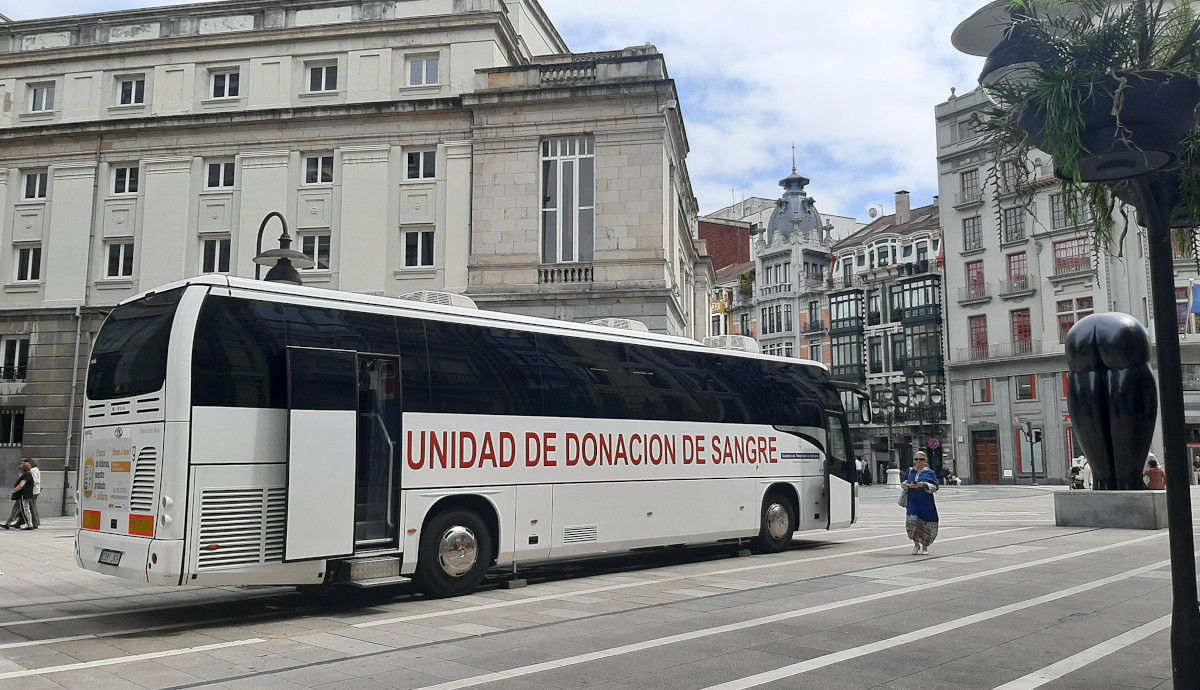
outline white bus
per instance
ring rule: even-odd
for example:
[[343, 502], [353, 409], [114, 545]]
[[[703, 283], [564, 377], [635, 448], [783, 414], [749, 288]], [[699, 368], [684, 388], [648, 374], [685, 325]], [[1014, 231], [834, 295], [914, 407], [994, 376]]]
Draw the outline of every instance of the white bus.
[[656, 546], [753, 538], [765, 552], [785, 549], [796, 531], [847, 527], [855, 520], [857, 489], [843, 405], [825, 367], [814, 362], [716, 350], [681, 338], [220, 276], [205, 276], [170, 284], [115, 306], [96, 338], [87, 375], [76, 558], [84, 569], [161, 585], [384, 583], [410, 579], [433, 596], [456, 596], [476, 588], [488, 570]]

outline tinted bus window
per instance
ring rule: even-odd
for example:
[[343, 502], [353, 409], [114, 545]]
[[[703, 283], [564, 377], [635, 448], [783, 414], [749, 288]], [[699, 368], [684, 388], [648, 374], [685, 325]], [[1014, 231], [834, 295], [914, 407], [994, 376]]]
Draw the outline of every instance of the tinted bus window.
[[192, 399], [194, 405], [235, 407], [286, 408], [286, 322], [285, 305], [260, 301], [208, 296], [201, 308], [196, 329], [193, 353]]
[[630, 411], [635, 418], [677, 421], [692, 421], [705, 419], [705, 414], [697, 400], [698, 387], [694, 377], [702, 366], [701, 354], [667, 349], [629, 345], [627, 349], [630, 359], [630, 382], [631, 386]]
[[87, 375], [87, 395], [90, 400], [103, 400], [147, 394], [162, 389], [165, 380], [170, 332], [177, 306], [184, 290], [180, 288], [115, 307], [99, 332], [93, 347]]
[[286, 348], [290, 346], [345, 350], [374, 354], [401, 355], [401, 372], [405, 410], [428, 411], [430, 396], [424, 326], [420, 321], [398, 320], [390, 316], [332, 309], [324, 309], [225, 297], [210, 296], [205, 301], [198, 320], [193, 357], [193, 404], [206, 406], [287, 408]]
[[442, 413], [517, 415], [541, 415], [543, 411], [539, 385], [537, 338], [532, 333], [462, 324], [430, 321], [426, 323], [427, 348], [430, 353], [430, 383], [432, 390], [432, 411]]
[[629, 413], [625, 405], [625, 397], [630, 389], [625, 385], [627, 362], [625, 348], [622, 343], [540, 334], [538, 340], [541, 369], [542, 394], [547, 414], [560, 417], [629, 419]]

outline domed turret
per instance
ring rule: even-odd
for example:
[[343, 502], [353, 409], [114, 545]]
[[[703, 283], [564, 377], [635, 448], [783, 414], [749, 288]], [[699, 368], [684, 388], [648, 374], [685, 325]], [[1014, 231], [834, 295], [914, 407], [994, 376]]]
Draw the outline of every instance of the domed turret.
[[824, 225], [819, 214], [814, 207], [814, 200], [805, 193], [804, 188], [811, 180], [798, 174], [793, 166], [792, 174], [782, 180], [778, 184], [786, 190], [777, 202], [766, 229], [766, 241], [768, 245], [774, 242], [776, 237], [781, 237], [785, 240], [790, 240], [793, 234], [798, 232], [806, 235], [812, 233], [815, 241], [823, 240]]

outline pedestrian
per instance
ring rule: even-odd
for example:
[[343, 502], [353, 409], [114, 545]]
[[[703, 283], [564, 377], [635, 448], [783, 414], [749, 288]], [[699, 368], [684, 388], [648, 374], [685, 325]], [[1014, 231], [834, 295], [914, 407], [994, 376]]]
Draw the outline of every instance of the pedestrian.
[[30, 472], [31, 468], [27, 462], [22, 462], [19, 467], [20, 476], [9, 497], [16, 502], [8, 520], [0, 525], [4, 529], [10, 529], [12, 523], [23, 524], [21, 530], [32, 530], [32, 515], [30, 507], [34, 481]]
[[906, 509], [906, 530], [908, 536], [914, 545], [912, 553], [927, 555], [929, 546], [935, 541], [938, 531], [938, 515], [933, 495], [938, 489], [938, 481], [934, 472], [927, 467], [927, 458], [923, 452], [919, 451], [914, 454], [914, 467], [909, 469], [902, 482], [902, 489], [907, 492]]
[[863, 459], [862, 478], [862, 484], [867, 486], [871, 485], [873, 480], [869, 459], [865, 455]]
[[1192, 465], [1194, 473], [1196, 476], [1196, 480], [1199, 485], [1200, 483], [1200, 456], [1197, 456], [1193, 461]]
[[1165, 476], [1165, 472], [1159, 467], [1156, 459], [1152, 457], [1147, 460], [1147, 467], [1144, 471], [1144, 480], [1147, 488], [1153, 490], [1164, 490], [1166, 481]]
[[31, 467], [30, 472], [33, 478], [33, 495], [31, 503], [32, 523], [34, 529], [40, 528], [40, 518], [37, 507], [37, 503], [41, 490], [41, 473], [34, 459], [30, 458], [25, 460]]
[[856, 479], [861, 485], [862, 481], [862, 476], [864, 464], [864, 460], [861, 456], [855, 459], [856, 473]]

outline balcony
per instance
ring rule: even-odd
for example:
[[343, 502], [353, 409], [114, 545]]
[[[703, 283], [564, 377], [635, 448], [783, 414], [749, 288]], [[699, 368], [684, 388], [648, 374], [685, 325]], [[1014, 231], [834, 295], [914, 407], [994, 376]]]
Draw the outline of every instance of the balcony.
[[984, 361], [1029, 356], [1042, 353], [1041, 342], [1036, 340], [1026, 340], [1010, 343], [987, 345], [974, 345], [968, 348], [959, 348], [956, 352], [955, 362]]
[[816, 276], [808, 276], [801, 279], [799, 285], [801, 292], [822, 292], [830, 287], [831, 281], [825, 278]]
[[968, 188], [954, 194], [954, 206], [959, 209], [982, 203], [983, 199], [983, 194], [982, 189], [976, 188]]
[[831, 378], [839, 380], [857, 382], [865, 382], [866, 375], [864, 365], [860, 363], [856, 364], [831, 365]]
[[809, 319], [802, 329], [802, 333], [813, 333], [820, 332], [825, 330], [824, 322], [820, 319]]
[[912, 357], [904, 359], [902, 368], [906, 375], [910, 376], [917, 371], [921, 371], [927, 373], [936, 373], [944, 371], [944, 365], [943, 358], [939, 355], [932, 356]]
[[864, 319], [860, 316], [852, 317], [831, 320], [830, 327], [830, 332], [845, 331], [862, 331], [864, 327]]
[[968, 305], [988, 302], [992, 299], [990, 284], [983, 282], [970, 283], [965, 286], [958, 289], [958, 303], [965, 306]]
[[1020, 275], [999, 282], [999, 297], [1007, 299], [1035, 294], [1035, 290], [1034, 286], [1035, 282], [1030, 276], [1024, 275]]
[[1055, 276], [1064, 276], [1091, 271], [1092, 269], [1089, 256], [1079, 256], [1075, 257], [1059, 257], [1055, 259]]
[[591, 283], [593, 279], [593, 266], [589, 264], [549, 264], [538, 267], [538, 284], [542, 285], [551, 284], [570, 284]]
[[901, 323], [906, 326], [913, 325], [919, 325], [929, 323], [939, 323], [942, 321], [941, 304], [930, 304], [907, 308], [903, 312]]
[[855, 287], [861, 287], [863, 283], [862, 279], [856, 275], [836, 277], [832, 282], [832, 289], [836, 291], [837, 290], [847, 289]]
[[8, 366], [0, 367], [0, 380], [5, 381], [23, 381], [26, 379], [27, 369], [27, 365], [20, 365], [18, 366]]

